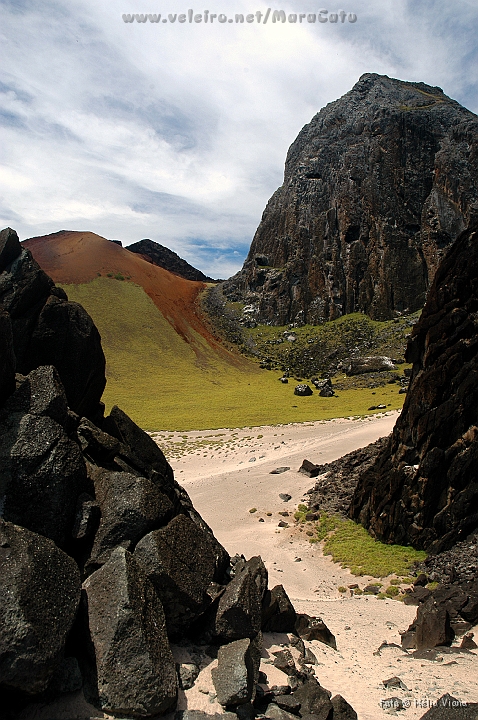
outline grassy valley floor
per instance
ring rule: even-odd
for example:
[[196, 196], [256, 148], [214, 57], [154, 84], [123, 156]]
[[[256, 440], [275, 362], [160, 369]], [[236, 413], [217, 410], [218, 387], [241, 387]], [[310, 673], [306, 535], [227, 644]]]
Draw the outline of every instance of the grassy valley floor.
[[293, 390], [298, 381], [291, 377], [288, 384], [280, 383], [280, 371], [261, 369], [258, 363], [221, 348], [215, 347], [191, 327], [180, 335], [139, 285], [127, 281], [103, 276], [88, 283], [63, 286], [71, 300], [81, 303], [91, 315], [100, 332], [107, 361], [107, 384], [103, 399], [108, 410], [116, 403], [142, 427], [149, 430], [174, 430], [179, 431], [267, 425], [325, 420], [337, 417], [363, 416], [371, 413], [369, 407], [384, 404], [388, 410], [401, 409], [405, 395], [399, 395], [399, 386], [387, 384], [376, 387], [357, 387], [342, 375], [333, 381], [345, 383], [334, 398], [321, 398], [316, 390], [310, 397], [296, 397]]

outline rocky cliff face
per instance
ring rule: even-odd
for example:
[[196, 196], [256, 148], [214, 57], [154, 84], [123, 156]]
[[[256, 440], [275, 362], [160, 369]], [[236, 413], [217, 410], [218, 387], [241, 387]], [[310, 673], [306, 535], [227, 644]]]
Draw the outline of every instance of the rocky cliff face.
[[463, 233], [452, 247], [437, 271], [421, 318], [413, 330], [405, 357], [413, 366], [409, 389], [403, 409], [387, 445], [372, 466], [362, 474], [352, 501], [351, 514], [379, 538], [388, 542], [413, 545], [434, 551], [448, 548], [478, 527], [478, 483], [476, 477], [478, 452], [478, 225]]
[[376, 319], [392, 318], [395, 312], [413, 311], [423, 306], [428, 288], [445, 250], [478, 214], [478, 118], [442, 92], [440, 88], [393, 79], [366, 73], [348, 94], [323, 108], [299, 134], [288, 153], [283, 184], [269, 200], [242, 270], [224, 285], [224, 293], [232, 300], [240, 300], [255, 308], [255, 319], [274, 324], [297, 322], [319, 323], [355, 311], [363, 311]]
[[192, 266], [174, 252], [167, 248], [149, 239], [144, 239], [127, 247], [129, 251], [139, 254], [145, 259], [153, 264], [163, 268], [185, 279], [202, 282], [217, 282]]

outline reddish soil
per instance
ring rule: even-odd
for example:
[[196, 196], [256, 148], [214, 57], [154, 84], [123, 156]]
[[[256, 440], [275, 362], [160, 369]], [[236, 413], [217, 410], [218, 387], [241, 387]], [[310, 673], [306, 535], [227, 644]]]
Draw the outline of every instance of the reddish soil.
[[199, 294], [206, 287], [204, 283], [186, 280], [146, 261], [142, 256], [131, 252], [121, 246], [91, 232], [62, 231], [48, 235], [30, 238], [23, 243], [32, 253], [35, 259], [46, 273], [56, 282], [62, 284], [81, 284], [86, 283], [98, 277], [99, 273], [103, 276], [120, 274], [125, 278], [141, 286], [162, 314], [182, 338], [192, 346], [201, 361], [201, 351], [194, 339], [193, 330], [204, 338], [213, 349], [225, 359], [236, 366], [243, 367], [250, 364], [239, 356], [230, 352], [217, 341], [208, 329], [199, 312], [198, 303]]

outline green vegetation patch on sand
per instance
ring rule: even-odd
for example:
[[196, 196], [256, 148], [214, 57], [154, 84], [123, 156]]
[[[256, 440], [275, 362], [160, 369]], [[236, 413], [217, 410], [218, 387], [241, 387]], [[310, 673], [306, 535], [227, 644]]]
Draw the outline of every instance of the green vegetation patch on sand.
[[384, 544], [371, 537], [365, 528], [351, 520], [346, 520], [340, 517], [323, 513], [318, 521], [313, 541], [318, 542], [325, 539], [323, 550], [325, 555], [331, 555], [334, 562], [340, 563], [341, 567], [349, 568], [353, 574], [361, 576], [366, 575], [378, 578], [382, 578], [394, 575], [404, 578], [409, 575], [413, 563], [425, 560], [426, 552], [404, 546]]
[[142, 427], [150, 431], [207, 429], [282, 424], [367, 415], [370, 405], [384, 404], [389, 411], [401, 408], [404, 398], [395, 386], [386, 385], [373, 391], [368, 388], [339, 391], [338, 397], [321, 398], [316, 391], [309, 397], [294, 396], [295, 381], [291, 379], [287, 386], [279, 382], [280, 373], [259, 369], [258, 364], [243, 359], [239, 368], [215, 352], [205, 339], [191, 330], [195, 343], [201, 351], [201, 363], [191, 346], [178, 335], [141, 287], [127, 281], [119, 282], [112, 278], [99, 277], [85, 285], [64, 285], [69, 298], [82, 304], [92, 317], [100, 332], [107, 363], [107, 385], [103, 398], [108, 411], [116, 403]]

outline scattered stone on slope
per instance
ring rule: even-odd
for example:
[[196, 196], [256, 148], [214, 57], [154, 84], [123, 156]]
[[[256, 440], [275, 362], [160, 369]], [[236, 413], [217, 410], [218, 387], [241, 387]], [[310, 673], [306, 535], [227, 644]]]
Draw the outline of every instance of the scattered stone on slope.
[[311, 617], [306, 614], [297, 614], [295, 629], [298, 635], [304, 640], [310, 641], [313, 640], [317, 640], [331, 647], [335, 650], [337, 649], [335, 637], [327, 627], [321, 618]]
[[260, 658], [260, 649], [256, 641], [246, 638], [229, 643], [219, 648], [218, 655], [218, 666], [212, 670], [212, 677], [218, 701], [221, 705], [226, 706], [242, 705], [254, 699], [255, 693], [255, 687], [258, 681]]
[[146, 717], [162, 714], [174, 707], [177, 696], [177, 678], [175, 664], [169, 645], [164, 614], [161, 604], [153, 587], [132, 555], [119, 546], [112, 554], [109, 561], [87, 579], [83, 586], [86, 595], [87, 631], [94, 654], [86, 671], [87, 689], [90, 696], [102, 709], [116, 714]]
[[313, 392], [309, 385], [305, 384], [299, 384], [295, 387], [294, 391], [294, 395], [302, 397], [313, 395]]
[[362, 357], [352, 358], [346, 366], [346, 374], [350, 376], [372, 372], [391, 371], [397, 369], [390, 357], [381, 356], [374, 356], [372, 357]]
[[304, 459], [300, 468], [299, 467], [299, 472], [311, 478], [316, 477], [320, 474], [322, 466], [317, 465], [306, 459]]
[[195, 619], [207, 608], [211, 601], [208, 591], [211, 584], [218, 579], [215, 549], [208, 536], [193, 522], [183, 515], [178, 515], [164, 528], [149, 533], [138, 543], [134, 552], [134, 556], [156, 589], [164, 608], [169, 636], [173, 637], [183, 634]]
[[32, 694], [43, 691], [51, 680], [62, 657], [66, 639], [74, 621], [80, 597], [80, 573], [76, 563], [50, 540], [26, 529], [0, 519], [0, 690], [13, 689]]

